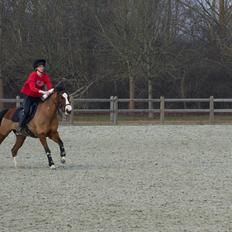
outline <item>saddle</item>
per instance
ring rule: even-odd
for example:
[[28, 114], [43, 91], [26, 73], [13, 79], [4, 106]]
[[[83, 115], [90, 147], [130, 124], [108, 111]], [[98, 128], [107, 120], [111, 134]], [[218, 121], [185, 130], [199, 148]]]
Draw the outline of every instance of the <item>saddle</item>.
[[[25, 124], [26, 124], [25, 128], [23, 128], [22, 133], [19, 134], [26, 136], [35, 137], [36, 137], [27, 126], [27, 125], [33, 118], [36, 112], [38, 104], [36, 103], [35, 103], [30, 107], [30, 111], [29, 114], [25, 120], [26, 120]], [[24, 111], [23, 107], [19, 107], [19, 109], [18, 107], [13, 115], [11, 120], [14, 122], [20, 122], [22, 119], [24, 115]]]
[[[19, 121], [23, 118], [24, 114], [24, 110], [23, 107], [18, 107], [13, 115], [11, 120], [14, 122], [21, 122]], [[36, 103], [35, 103], [30, 107], [30, 111], [29, 114], [25, 120], [26, 120], [26, 124], [28, 124], [33, 118], [36, 112], [38, 104]]]

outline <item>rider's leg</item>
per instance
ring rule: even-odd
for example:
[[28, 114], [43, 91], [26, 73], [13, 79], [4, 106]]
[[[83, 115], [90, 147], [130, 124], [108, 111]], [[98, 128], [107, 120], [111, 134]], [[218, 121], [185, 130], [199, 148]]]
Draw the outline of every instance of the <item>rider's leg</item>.
[[30, 112], [30, 108], [33, 103], [33, 98], [29, 96], [26, 96], [24, 99], [23, 105], [24, 111], [22, 118], [20, 119], [19, 126], [19, 130], [21, 130], [26, 126], [27, 120], [28, 117]]

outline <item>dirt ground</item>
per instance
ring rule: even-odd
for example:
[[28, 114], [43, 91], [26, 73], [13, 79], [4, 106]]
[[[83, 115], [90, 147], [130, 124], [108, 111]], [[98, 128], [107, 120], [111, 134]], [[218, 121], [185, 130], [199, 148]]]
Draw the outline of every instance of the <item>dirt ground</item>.
[[59, 161], [59, 147], [51, 141], [49, 143], [57, 169], [51, 171], [47, 165], [47, 158], [38, 140], [28, 138], [19, 153], [17, 159], [19, 167], [15, 170], [10, 151], [14, 141], [14, 135], [10, 135], [0, 147], [0, 232], [37, 232], [72, 231], [95, 232], [100, 231], [111, 232], [152, 232], [165, 231], [170, 232], [213, 231], [227, 232], [232, 231], [232, 126], [228, 125], [214, 126], [205, 125], [199, 126], [178, 125], [147, 126], [64, 126], [60, 128], [60, 133], [64, 141], [67, 153], [67, 163], [63, 166]]

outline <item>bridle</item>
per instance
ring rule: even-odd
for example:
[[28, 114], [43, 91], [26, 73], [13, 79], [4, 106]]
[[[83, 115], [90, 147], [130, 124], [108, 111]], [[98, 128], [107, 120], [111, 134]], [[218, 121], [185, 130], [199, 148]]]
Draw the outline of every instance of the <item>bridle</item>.
[[[68, 95], [65, 91], [64, 93], [60, 94], [60, 97], [63, 97], [65, 99], [64, 110], [65, 108], [65, 113], [67, 113], [67, 111], [71, 111], [72, 110], [72, 106], [70, 102], [70, 100], [68, 100]], [[62, 108], [63, 106], [61, 102], [60, 102], [59, 101], [59, 106], [57, 107]]]

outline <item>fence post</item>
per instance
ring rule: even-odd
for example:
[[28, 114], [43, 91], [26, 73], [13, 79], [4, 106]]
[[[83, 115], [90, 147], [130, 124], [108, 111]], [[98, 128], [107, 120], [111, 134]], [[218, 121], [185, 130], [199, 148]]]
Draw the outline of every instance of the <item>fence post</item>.
[[118, 98], [116, 95], [114, 98], [114, 111], [113, 124], [116, 125], [117, 125], [118, 119]]
[[210, 96], [209, 103], [209, 123], [212, 124], [213, 124], [214, 120], [214, 97], [212, 96]]
[[112, 95], [110, 98], [110, 120], [113, 124], [114, 122], [114, 98]]
[[165, 100], [163, 96], [161, 96], [160, 99], [160, 123], [163, 124], [164, 124], [164, 120], [165, 108]]
[[148, 118], [153, 119], [154, 117], [153, 107], [153, 103], [152, 98], [149, 98], [148, 101], [148, 110], [149, 108]]
[[20, 96], [17, 95], [16, 98], [16, 106], [17, 108], [20, 107]]
[[74, 97], [72, 96], [70, 96], [70, 101], [72, 109], [72, 111], [70, 115], [70, 124], [73, 124], [74, 120], [74, 109], [75, 111], [74, 106]]

